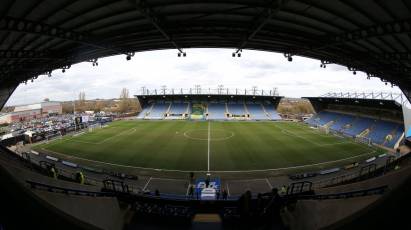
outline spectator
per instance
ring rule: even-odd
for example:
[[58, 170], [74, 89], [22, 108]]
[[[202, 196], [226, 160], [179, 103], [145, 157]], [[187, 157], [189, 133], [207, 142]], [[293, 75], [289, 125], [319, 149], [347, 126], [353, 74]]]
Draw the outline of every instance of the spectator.
[[208, 189], [210, 182], [210, 178], [208, 175], [205, 180], [206, 189], [207, 187]]
[[223, 200], [227, 200], [228, 196], [228, 192], [224, 189], [223, 188], [222, 196]]
[[284, 184], [281, 188], [280, 193], [281, 195], [285, 195], [287, 191], [287, 188]]
[[81, 184], [84, 184], [85, 180], [84, 174], [80, 171], [76, 173], [76, 181]]
[[53, 165], [50, 169], [51, 176], [55, 179], [57, 179], [58, 175], [57, 176], [57, 171]]
[[191, 199], [194, 195], [194, 185], [190, 185], [189, 188], [189, 196]]
[[191, 172], [189, 174], [190, 183], [193, 184], [194, 182], [194, 174], [195, 173]]
[[158, 189], [156, 189], [155, 192], [155, 196], [160, 196], [160, 193]]

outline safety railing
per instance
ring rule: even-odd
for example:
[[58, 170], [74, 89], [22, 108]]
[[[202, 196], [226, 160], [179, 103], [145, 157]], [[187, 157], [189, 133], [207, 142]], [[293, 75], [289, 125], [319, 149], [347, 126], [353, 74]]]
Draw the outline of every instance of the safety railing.
[[106, 192], [101, 192], [82, 190], [74, 189], [50, 185], [33, 181], [27, 180], [26, 181], [30, 186], [30, 188], [35, 189], [44, 190], [50, 192], [61, 193], [71, 195], [81, 195], [85, 196], [102, 197], [102, 196], [106, 197], [110, 197], [114, 196], [114, 194]]

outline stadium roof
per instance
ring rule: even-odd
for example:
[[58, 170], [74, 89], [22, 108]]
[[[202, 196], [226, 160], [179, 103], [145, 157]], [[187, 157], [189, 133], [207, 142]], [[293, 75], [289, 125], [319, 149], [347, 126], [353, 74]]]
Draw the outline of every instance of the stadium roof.
[[408, 103], [407, 99], [402, 95], [404, 94], [396, 93], [372, 92], [366, 92], [368, 93], [362, 92], [363, 93], [355, 92], [348, 92], [344, 93], [342, 92], [338, 93], [334, 93], [330, 92], [328, 93], [323, 95], [317, 98], [336, 98], [357, 99], [368, 99], [384, 101], [388, 100], [397, 102], [400, 105], [404, 105]]
[[287, 58], [297, 55], [318, 59], [324, 64], [335, 63], [347, 66], [350, 71], [363, 71], [374, 77], [399, 85], [409, 99], [411, 95], [411, 15], [411, 2], [406, 0], [376, 1], [372, 0], [227, 0], [103, 0], [1, 0], [0, 7], [0, 105], [1, 108], [19, 83], [50, 72], [55, 69], [65, 69], [76, 63], [87, 61], [95, 63], [97, 58], [120, 54], [132, 57], [135, 52], [163, 49], [175, 49], [183, 55], [185, 48], [206, 47], [232, 48], [234, 53], [241, 53], [241, 49], [252, 49], [284, 53]]
[[317, 97], [303, 97], [306, 99], [310, 100], [311, 104], [313, 105], [315, 110], [318, 111], [319, 105], [326, 105], [330, 104], [348, 106], [358, 106], [362, 108], [365, 107], [387, 110], [398, 111], [402, 111], [402, 106], [406, 103], [401, 103], [400, 100], [393, 95], [380, 93], [381, 94], [371, 94], [373, 93], [365, 94], [366, 93], [357, 94], [351, 93], [353, 94], [330, 93], [323, 96]]
[[257, 89], [256, 87], [252, 89], [244, 89], [232, 88], [234, 89], [219, 87], [221, 88], [200, 88], [199, 86], [195, 88], [186, 88], [188, 89], [183, 88], [175, 89], [173, 88], [169, 89], [165, 88], [159, 89], [148, 89], [143, 87], [140, 94], [134, 96], [157, 96], [170, 95], [174, 96], [183, 95], [206, 95], [204, 96], [213, 95], [222, 95], [222, 96], [226, 95], [233, 96], [237, 95], [250, 96], [264, 96], [279, 97], [279, 93], [276, 87], [271, 90]]

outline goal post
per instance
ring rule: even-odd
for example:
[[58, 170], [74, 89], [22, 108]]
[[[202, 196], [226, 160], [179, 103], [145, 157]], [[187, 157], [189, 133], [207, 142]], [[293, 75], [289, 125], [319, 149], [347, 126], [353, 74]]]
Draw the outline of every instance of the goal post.
[[325, 126], [318, 126], [318, 130], [322, 133], [329, 134], [330, 131], [329, 127]]
[[88, 132], [92, 132], [97, 129], [101, 129], [102, 127], [103, 126], [99, 123], [91, 125], [88, 127]]
[[357, 136], [354, 138], [355, 142], [366, 144], [370, 146], [371, 146], [372, 142], [370, 138], [358, 136]]

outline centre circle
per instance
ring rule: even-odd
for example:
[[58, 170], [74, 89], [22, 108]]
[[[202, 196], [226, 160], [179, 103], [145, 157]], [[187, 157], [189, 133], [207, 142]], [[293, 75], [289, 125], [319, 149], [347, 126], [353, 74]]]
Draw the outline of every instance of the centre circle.
[[[195, 129], [193, 130], [189, 130], [185, 132], [184, 131], [184, 136], [189, 139], [205, 141], [208, 141], [208, 129]], [[211, 133], [210, 134], [210, 141], [222, 141], [227, 140], [233, 137], [234, 133], [231, 131], [220, 129], [212, 129]]]

